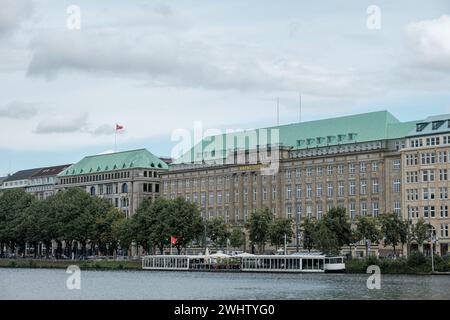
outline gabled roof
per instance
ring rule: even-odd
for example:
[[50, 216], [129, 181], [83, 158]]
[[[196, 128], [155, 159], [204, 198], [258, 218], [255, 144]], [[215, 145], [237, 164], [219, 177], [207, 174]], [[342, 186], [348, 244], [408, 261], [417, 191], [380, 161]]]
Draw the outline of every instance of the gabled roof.
[[[179, 158], [175, 160], [174, 164], [190, 163], [217, 159], [226, 158], [229, 151], [235, 148], [242, 149], [254, 149], [258, 146], [272, 145], [278, 142], [281, 146], [296, 149], [303, 149], [321, 147], [333, 145], [401, 138], [405, 136], [415, 126], [415, 122], [401, 122], [387, 111], [373, 112], [291, 124], [259, 129], [244, 131], [236, 133], [219, 135], [205, 139]], [[274, 129], [278, 129], [279, 139], [272, 138], [270, 132], [275, 133]]]
[[140, 149], [136, 150], [133, 150], [115, 153], [87, 156], [77, 163], [72, 165], [57, 175], [61, 177], [85, 174], [90, 174], [134, 168], [163, 169], [167, 169], [168, 167], [166, 163], [145, 149]]
[[43, 168], [38, 171], [31, 176], [32, 178], [46, 176], [55, 176], [65, 169], [71, 166], [71, 164], [67, 164], [63, 165], [55, 166]]
[[8, 182], [12, 181], [25, 180], [29, 179], [31, 176], [43, 168], [34, 168], [36, 169], [32, 169], [22, 170], [17, 172], [7, 177], [3, 182]]
[[8, 177], [0, 177], [0, 186], [3, 182], [3, 181]]

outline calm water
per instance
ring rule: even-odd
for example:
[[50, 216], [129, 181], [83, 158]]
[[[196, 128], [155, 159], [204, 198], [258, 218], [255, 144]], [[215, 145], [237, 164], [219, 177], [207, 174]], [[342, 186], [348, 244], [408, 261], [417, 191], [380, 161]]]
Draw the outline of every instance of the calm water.
[[366, 286], [367, 275], [331, 274], [281, 274], [185, 272], [125, 271], [81, 271], [81, 290], [66, 290], [66, 281], [69, 276], [63, 269], [0, 269], [0, 299], [450, 299], [450, 276], [406, 276], [388, 275], [382, 276], [381, 290], [368, 290]]

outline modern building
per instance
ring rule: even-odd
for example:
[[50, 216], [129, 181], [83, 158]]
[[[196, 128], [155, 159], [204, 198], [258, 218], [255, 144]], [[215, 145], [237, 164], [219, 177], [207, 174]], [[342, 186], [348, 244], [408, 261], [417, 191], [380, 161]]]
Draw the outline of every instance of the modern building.
[[377, 216], [388, 211], [403, 215], [402, 178], [402, 152], [409, 134], [416, 126], [416, 122], [401, 122], [386, 110], [342, 117], [298, 123], [216, 136], [204, 140], [172, 163], [168, 172], [162, 175], [163, 195], [168, 198], [182, 197], [198, 204], [204, 218], [222, 216], [227, 222], [238, 225], [245, 223], [256, 208], [268, 207], [275, 217], [288, 217], [299, 223], [304, 216], [319, 218], [331, 207], [341, 206], [346, 208], [350, 219], [354, 220], [358, 214]]
[[55, 193], [56, 176], [62, 171], [70, 166], [70, 164], [65, 164], [67, 165], [62, 165], [50, 167], [43, 168], [34, 173], [29, 179], [29, 183], [26, 187], [26, 191], [35, 195], [39, 199], [45, 199], [51, 195]]
[[148, 198], [154, 199], [160, 195], [160, 177], [168, 168], [166, 163], [145, 149], [134, 150], [100, 155], [88, 156], [59, 173], [57, 177], [57, 190], [65, 189], [75, 187], [83, 188], [89, 193], [94, 196], [98, 196], [109, 200], [114, 206], [124, 211], [128, 216], [134, 213], [143, 199]]
[[43, 168], [34, 168], [36, 169], [32, 169], [22, 170], [17, 172], [9, 176], [4, 180], [2, 184], [2, 188], [3, 190], [10, 189], [21, 188], [25, 190], [29, 185], [31, 176]]
[[[422, 121], [418, 121], [412, 130], [407, 135], [405, 148], [401, 150], [403, 169], [403, 178], [404, 190], [402, 202], [406, 218], [414, 224], [421, 217], [432, 226], [434, 237], [433, 242], [436, 252], [447, 255], [450, 240], [449, 235], [449, 229], [450, 221], [448, 212], [450, 203], [449, 198], [450, 140], [450, 114], [430, 117]], [[424, 251], [430, 251], [430, 240], [424, 247]]]

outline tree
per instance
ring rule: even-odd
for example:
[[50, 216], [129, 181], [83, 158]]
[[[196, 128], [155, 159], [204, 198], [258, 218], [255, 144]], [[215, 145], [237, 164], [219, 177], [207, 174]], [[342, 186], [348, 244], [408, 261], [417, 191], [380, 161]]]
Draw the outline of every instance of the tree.
[[348, 220], [347, 214], [346, 213], [346, 209], [342, 207], [338, 207], [336, 208], [332, 208], [326, 213], [322, 219], [327, 227], [331, 232], [335, 234], [335, 237], [338, 245], [339, 251], [343, 246], [350, 245], [351, 241], [351, 224]]
[[112, 228], [112, 232], [114, 239], [116, 239], [120, 247], [125, 250], [125, 255], [129, 255], [128, 251], [132, 244], [133, 240], [135, 240], [135, 235], [134, 218], [125, 218], [127, 219], [118, 220], [113, 223]]
[[384, 239], [384, 246], [391, 245], [393, 248], [395, 254], [395, 247], [400, 243], [405, 243], [402, 241], [406, 241], [405, 232], [405, 227], [403, 223], [399, 218], [397, 214], [391, 213], [388, 213], [381, 215], [380, 219], [381, 227], [381, 233]]
[[212, 219], [208, 220], [206, 225], [207, 235], [217, 248], [218, 247], [223, 247], [226, 243], [230, 235], [230, 232], [228, 231], [228, 227], [225, 223], [222, 217], [215, 217]]
[[264, 252], [265, 243], [266, 243], [269, 237], [269, 225], [272, 218], [268, 208], [262, 209], [257, 209], [251, 216], [246, 226], [249, 232], [249, 238], [252, 243], [257, 245], [260, 253]]
[[373, 217], [369, 216], [358, 216], [356, 222], [356, 234], [358, 241], [364, 240], [366, 248], [366, 257], [370, 256], [369, 255], [368, 240], [372, 243], [378, 243], [380, 237], [380, 233], [376, 221]]
[[26, 216], [25, 210], [30, 206], [35, 199], [32, 195], [27, 193], [22, 189], [15, 189], [11, 190], [7, 190], [2, 193], [0, 197], [0, 245], [1, 249], [0, 254], [2, 257], [4, 254], [3, 249], [6, 244], [12, 253], [15, 249], [16, 245], [19, 244], [24, 250], [25, 240], [25, 235], [23, 234], [24, 220]]
[[242, 229], [243, 228], [236, 227], [232, 229], [230, 236], [230, 243], [231, 247], [236, 248], [238, 248], [244, 245], [245, 241], [245, 235]]
[[413, 239], [416, 240], [419, 246], [423, 246], [423, 242], [429, 237], [429, 225], [425, 222], [423, 218], [420, 218], [417, 222], [413, 227], [412, 229]]
[[277, 250], [279, 246], [283, 245], [285, 240], [286, 235], [286, 241], [290, 242], [292, 238], [293, 234], [292, 225], [292, 220], [288, 219], [279, 218], [272, 221], [269, 225], [269, 237], [271, 244], [276, 246]]
[[118, 246], [118, 241], [114, 233], [114, 225], [120, 223], [120, 221], [125, 220], [126, 218], [125, 214], [121, 211], [115, 208], [112, 208], [104, 214], [100, 214], [95, 221], [95, 226], [93, 236], [91, 240], [92, 244], [97, 244], [99, 251], [99, 253], [113, 255]]
[[311, 251], [314, 247], [315, 243], [316, 221], [306, 217], [302, 224], [303, 244], [303, 248], [309, 250], [307, 251]]
[[322, 220], [318, 221], [315, 229], [313, 234], [314, 242], [316, 246], [322, 253], [329, 254], [338, 254], [340, 250], [340, 247], [338, 239], [337, 234], [331, 230], [327, 224], [326, 220]]
[[[170, 230], [169, 239], [171, 235], [177, 238], [175, 245], [179, 254], [181, 253], [181, 249], [191, 244], [193, 240], [197, 240], [204, 234], [204, 225], [198, 208], [196, 204], [187, 201], [183, 198], [180, 197], [173, 200], [169, 200], [170, 207], [169, 212], [169, 228]], [[226, 239], [226, 234], [220, 234], [217, 239], [223, 240], [224, 236]]]

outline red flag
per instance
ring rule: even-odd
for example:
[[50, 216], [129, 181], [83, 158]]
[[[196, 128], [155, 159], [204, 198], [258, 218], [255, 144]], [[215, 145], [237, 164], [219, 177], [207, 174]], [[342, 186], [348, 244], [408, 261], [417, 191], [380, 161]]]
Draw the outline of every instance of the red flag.
[[116, 130], [120, 130], [124, 129], [124, 126], [122, 125], [116, 124]]
[[171, 244], [174, 245], [177, 243], [177, 238], [173, 236], [171, 236]]

